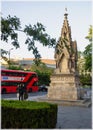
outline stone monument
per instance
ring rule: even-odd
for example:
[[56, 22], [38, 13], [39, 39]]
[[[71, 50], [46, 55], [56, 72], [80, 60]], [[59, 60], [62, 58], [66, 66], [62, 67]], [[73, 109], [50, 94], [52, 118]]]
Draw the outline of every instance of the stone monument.
[[56, 63], [56, 68], [53, 75], [51, 77], [51, 81], [50, 86], [48, 90], [48, 99], [59, 100], [78, 100], [80, 99], [82, 95], [81, 94], [80, 82], [78, 73], [77, 68], [77, 58], [78, 60], [77, 51], [77, 43], [76, 41], [72, 41], [71, 34], [71, 29], [69, 25], [67, 15], [68, 17], [67, 11], [64, 15], [64, 19], [63, 26], [61, 31], [61, 35], [55, 49], [55, 55], [54, 55]]

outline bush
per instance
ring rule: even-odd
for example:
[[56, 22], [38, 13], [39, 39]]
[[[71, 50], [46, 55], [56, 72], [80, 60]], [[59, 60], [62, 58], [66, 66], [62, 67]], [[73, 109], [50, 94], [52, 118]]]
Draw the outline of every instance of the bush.
[[1, 128], [31, 128], [29, 129], [34, 128], [54, 128], [56, 127], [57, 117], [57, 105], [47, 103], [43, 102], [26, 101], [10, 100], [2, 100], [1, 103], [1, 112], [2, 110], [1, 119], [2, 119], [1, 122]]
[[83, 86], [88, 85], [88, 86], [92, 86], [92, 78], [90, 74], [85, 74], [87, 75], [82, 74], [81, 76], [80, 74], [80, 82], [81, 82]]

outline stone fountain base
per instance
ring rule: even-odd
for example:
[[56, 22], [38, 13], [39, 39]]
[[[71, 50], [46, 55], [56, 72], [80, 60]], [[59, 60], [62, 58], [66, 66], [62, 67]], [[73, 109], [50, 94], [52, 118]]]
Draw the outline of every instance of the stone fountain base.
[[78, 75], [72, 74], [55, 74], [51, 76], [51, 81], [50, 86], [48, 90], [48, 99], [57, 100], [65, 100], [69, 101], [70, 100], [76, 100], [74, 101], [79, 100], [82, 98], [84, 93], [82, 88], [80, 87], [80, 83]]

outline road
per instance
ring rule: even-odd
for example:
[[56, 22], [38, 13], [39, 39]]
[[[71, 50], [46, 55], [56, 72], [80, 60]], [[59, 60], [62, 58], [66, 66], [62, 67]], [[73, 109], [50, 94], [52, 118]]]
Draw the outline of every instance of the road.
[[[28, 93], [28, 100], [34, 99], [48, 95], [47, 94], [47, 92], [45, 92], [39, 91], [41, 92], [36, 92]], [[4, 99], [16, 99], [17, 101], [18, 97], [17, 99], [17, 94], [15, 93], [11, 94], [1, 94], [1, 98]], [[86, 91], [87, 93], [83, 96], [86, 98], [90, 98], [92, 94], [90, 93], [92, 93], [91, 89], [87, 89], [89, 90], [86, 89]]]
[[[31, 92], [33, 93], [28, 93], [28, 100], [35, 100], [40, 97], [46, 96], [47, 94], [47, 92]], [[1, 99], [5, 99], [18, 100], [17, 95], [18, 94], [14, 93], [12, 94], [1, 94]]]

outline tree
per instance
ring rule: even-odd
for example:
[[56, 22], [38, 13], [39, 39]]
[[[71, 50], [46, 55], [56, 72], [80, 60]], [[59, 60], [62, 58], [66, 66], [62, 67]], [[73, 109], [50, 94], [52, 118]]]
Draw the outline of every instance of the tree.
[[92, 34], [93, 30], [93, 26], [91, 25], [90, 24], [89, 33], [88, 31], [88, 36], [86, 36], [86, 40], [87, 38], [90, 42], [91, 43], [92, 43], [93, 33]]
[[[84, 50], [83, 54], [79, 52], [80, 55], [79, 56], [81, 55], [82, 56], [81, 61], [81, 63], [79, 65], [79, 69], [81, 69], [80, 78], [80, 82], [81, 80], [82, 85], [87, 85], [91, 86], [92, 82], [91, 72], [92, 70], [92, 37], [93, 39], [92, 33], [93, 27], [91, 26], [90, 25], [88, 36], [84, 37], [89, 40], [90, 43], [85, 47], [85, 52]], [[87, 70], [88, 73], [86, 73]]]
[[6, 69], [18, 70], [25, 70], [20, 66], [22, 65], [16, 66], [12, 65], [10, 66]]
[[88, 36], [86, 36], [86, 39], [88, 39], [90, 43], [91, 44], [88, 44], [85, 48], [85, 50], [83, 54], [84, 54], [85, 62], [85, 70], [91, 72], [92, 70], [92, 40], [93, 36], [92, 32], [93, 28], [92, 26], [90, 26]]
[[85, 70], [89, 71], [90, 73], [92, 70], [92, 43], [91, 43], [87, 46], [86, 47], [84, 52], [85, 64]]
[[[32, 26], [31, 24], [29, 25], [25, 25], [24, 29], [22, 29], [20, 21], [20, 19], [16, 17], [17, 16], [11, 17], [10, 15], [6, 18], [1, 17], [1, 40], [7, 42], [8, 42], [8, 40], [10, 37], [12, 42], [11, 43], [16, 49], [20, 47], [20, 43], [18, 41], [18, 35], [17, 31], [23, 32], [25, 33], [27, 37], [25, 43], [26, 44], [28, 45], [28, 51], [31, 51], [32, 49], [35, 59], [36, 60], [34, 60], [37, 65], [40, 63], [41, 54], [40, 56], [38, 49], [35, 44], [37, 40], [39, 44], [40, 42], [43, 46], [54, 47], [56, 43], [56, 40], [54, 38], [50, 38], [50, 37], [46, 32], [45, 28], [41, 23], [37, 22], [37, 24]], [[2, 52], [1, 57], [2, 55], [6, 53], [3, 53]], [[2, 51], [4, 52], [4, 50], [0, 51], [3, 52]]]
[[31, 71], [33, 71], [37, 73], [39, 80], [38, 79], [38, 84], [39, 86], [43, 84], [48, 85], [49, 87], [50, 79], [50, 75], [53, 73], [54, 69], [52, 68], [47, 67], [44, 63], [41, 62], [38, 66], [36, 64], [32, 64], [31, 67]]
[[1, 17], [1, 33], [2, 31], [1, 36], [1, 40], [6, 41], [4, 42], [8, 42], [8, 39], [10, 36], [11, 40], [11, 44], [17, 48], [19, 48], [18, 38], [18, 34], [15, 32], [21, 28], [20, 23], [20, 19], [16, 17], [17, 16], [11, 17], [10, 15], [6, 18]]

